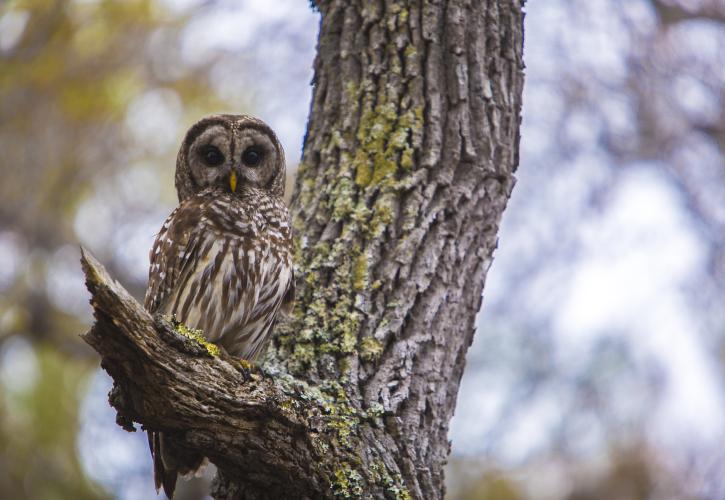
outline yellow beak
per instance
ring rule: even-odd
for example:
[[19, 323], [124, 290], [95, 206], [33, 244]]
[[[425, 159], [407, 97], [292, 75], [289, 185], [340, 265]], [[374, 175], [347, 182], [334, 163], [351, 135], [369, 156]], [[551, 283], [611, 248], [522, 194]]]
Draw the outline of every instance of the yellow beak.
[[230, 175], [229, 181], [231, 190], [234, 193], [236, 191], [237, 183], [237, 178], [236, 174], [233, 170]]

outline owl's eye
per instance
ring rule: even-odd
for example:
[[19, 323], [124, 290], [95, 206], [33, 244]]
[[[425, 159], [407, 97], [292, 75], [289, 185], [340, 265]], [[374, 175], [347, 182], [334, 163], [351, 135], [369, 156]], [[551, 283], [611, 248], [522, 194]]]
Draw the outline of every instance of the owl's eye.
[[263, 152], [259, 147], [255, 146], [250, 146], [243, 152], [242, 156], [242, 160], [245, 165], [254, 167], [258, 165], [262, 160], [263, 156]]
[[225, 160], [224, 156], [218, 148], [210, 145], [203, 147], [200, 151], [201, 158], [207, 165], [212, 166], [218, 166], [222, 164]]

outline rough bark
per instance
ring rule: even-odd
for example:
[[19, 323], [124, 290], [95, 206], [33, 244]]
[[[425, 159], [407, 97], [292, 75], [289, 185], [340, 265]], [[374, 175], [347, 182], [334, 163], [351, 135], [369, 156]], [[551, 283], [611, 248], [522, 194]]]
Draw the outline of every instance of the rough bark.
[[512, 188], [517, 164], [522, 86], [523, 13], [520, 0], [357, 2], [335, 0], [317, 3], [322, 15], [312, 105], [303, 156], [293, 199], [293, 222], [297, 239], [296, 260], [299, 292], [294, 317], [279, 327], [264, 370], [266, 375], [245, 382], [234, 361], [217, 358], [158, 318], [151, 318], [86, 254], [83, 262], [98, 322], [85, 338], [103, 356], [103, 365], [117, 382], [111, 400], [126, 428], [133, 421], [174, 436], [186, 446], [203, 451], [220, 469], [213, 493], [218, 498], [340, 497], [441, 498], [444, 492], [443, 469], [449, 451], [448, 430], [484, 284], [497, 239], [498, 224]]

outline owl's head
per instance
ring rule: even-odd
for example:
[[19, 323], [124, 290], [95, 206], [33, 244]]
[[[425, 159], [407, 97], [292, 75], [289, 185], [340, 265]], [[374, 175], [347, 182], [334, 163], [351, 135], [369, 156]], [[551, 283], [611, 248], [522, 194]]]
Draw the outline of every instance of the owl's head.
[[284, 193], [286, 167], [283, 149], [271, 128], [260, 120], [246, 115], [214, 115], [202, 119], [189, 129], [178, 153], [175, 180], [179, 202], [209, 187], [215, 187], [232, 192], [239, 192], [245, 185], [265, 190], [276, 196], [282, 197]]

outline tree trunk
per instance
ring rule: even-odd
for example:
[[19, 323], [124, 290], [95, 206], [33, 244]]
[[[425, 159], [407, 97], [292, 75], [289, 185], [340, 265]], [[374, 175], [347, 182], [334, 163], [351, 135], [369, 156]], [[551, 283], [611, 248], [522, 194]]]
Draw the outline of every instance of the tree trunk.
[[232, 360], [224, 360], [182, 336], [160, 318], [151, 318], [89, 255], [83, 258], [98, 323], [84, 338], [103, 355], [103, 365], [117, 382], [110, 400], [119, 412], [119, 423], [129, 428], [133, 420], [204, 453], [220, 468], [213, 492], [216, 498], [441, 498], [444, 492], [443, 469], [450, 448], [447, 435], [486, 274], [492, 259], [500, 219], [514, 183], [513, 173], [517, 165], [522, 85], [523, 12], [520, 0], [360, 2], [318, 1], [322, 16], [313, 100], [303, 156], [293, 199], [293, 225], [296, 231], [297, 303], [293, 319], [279, 326], [263, 375], [245, 381]]

